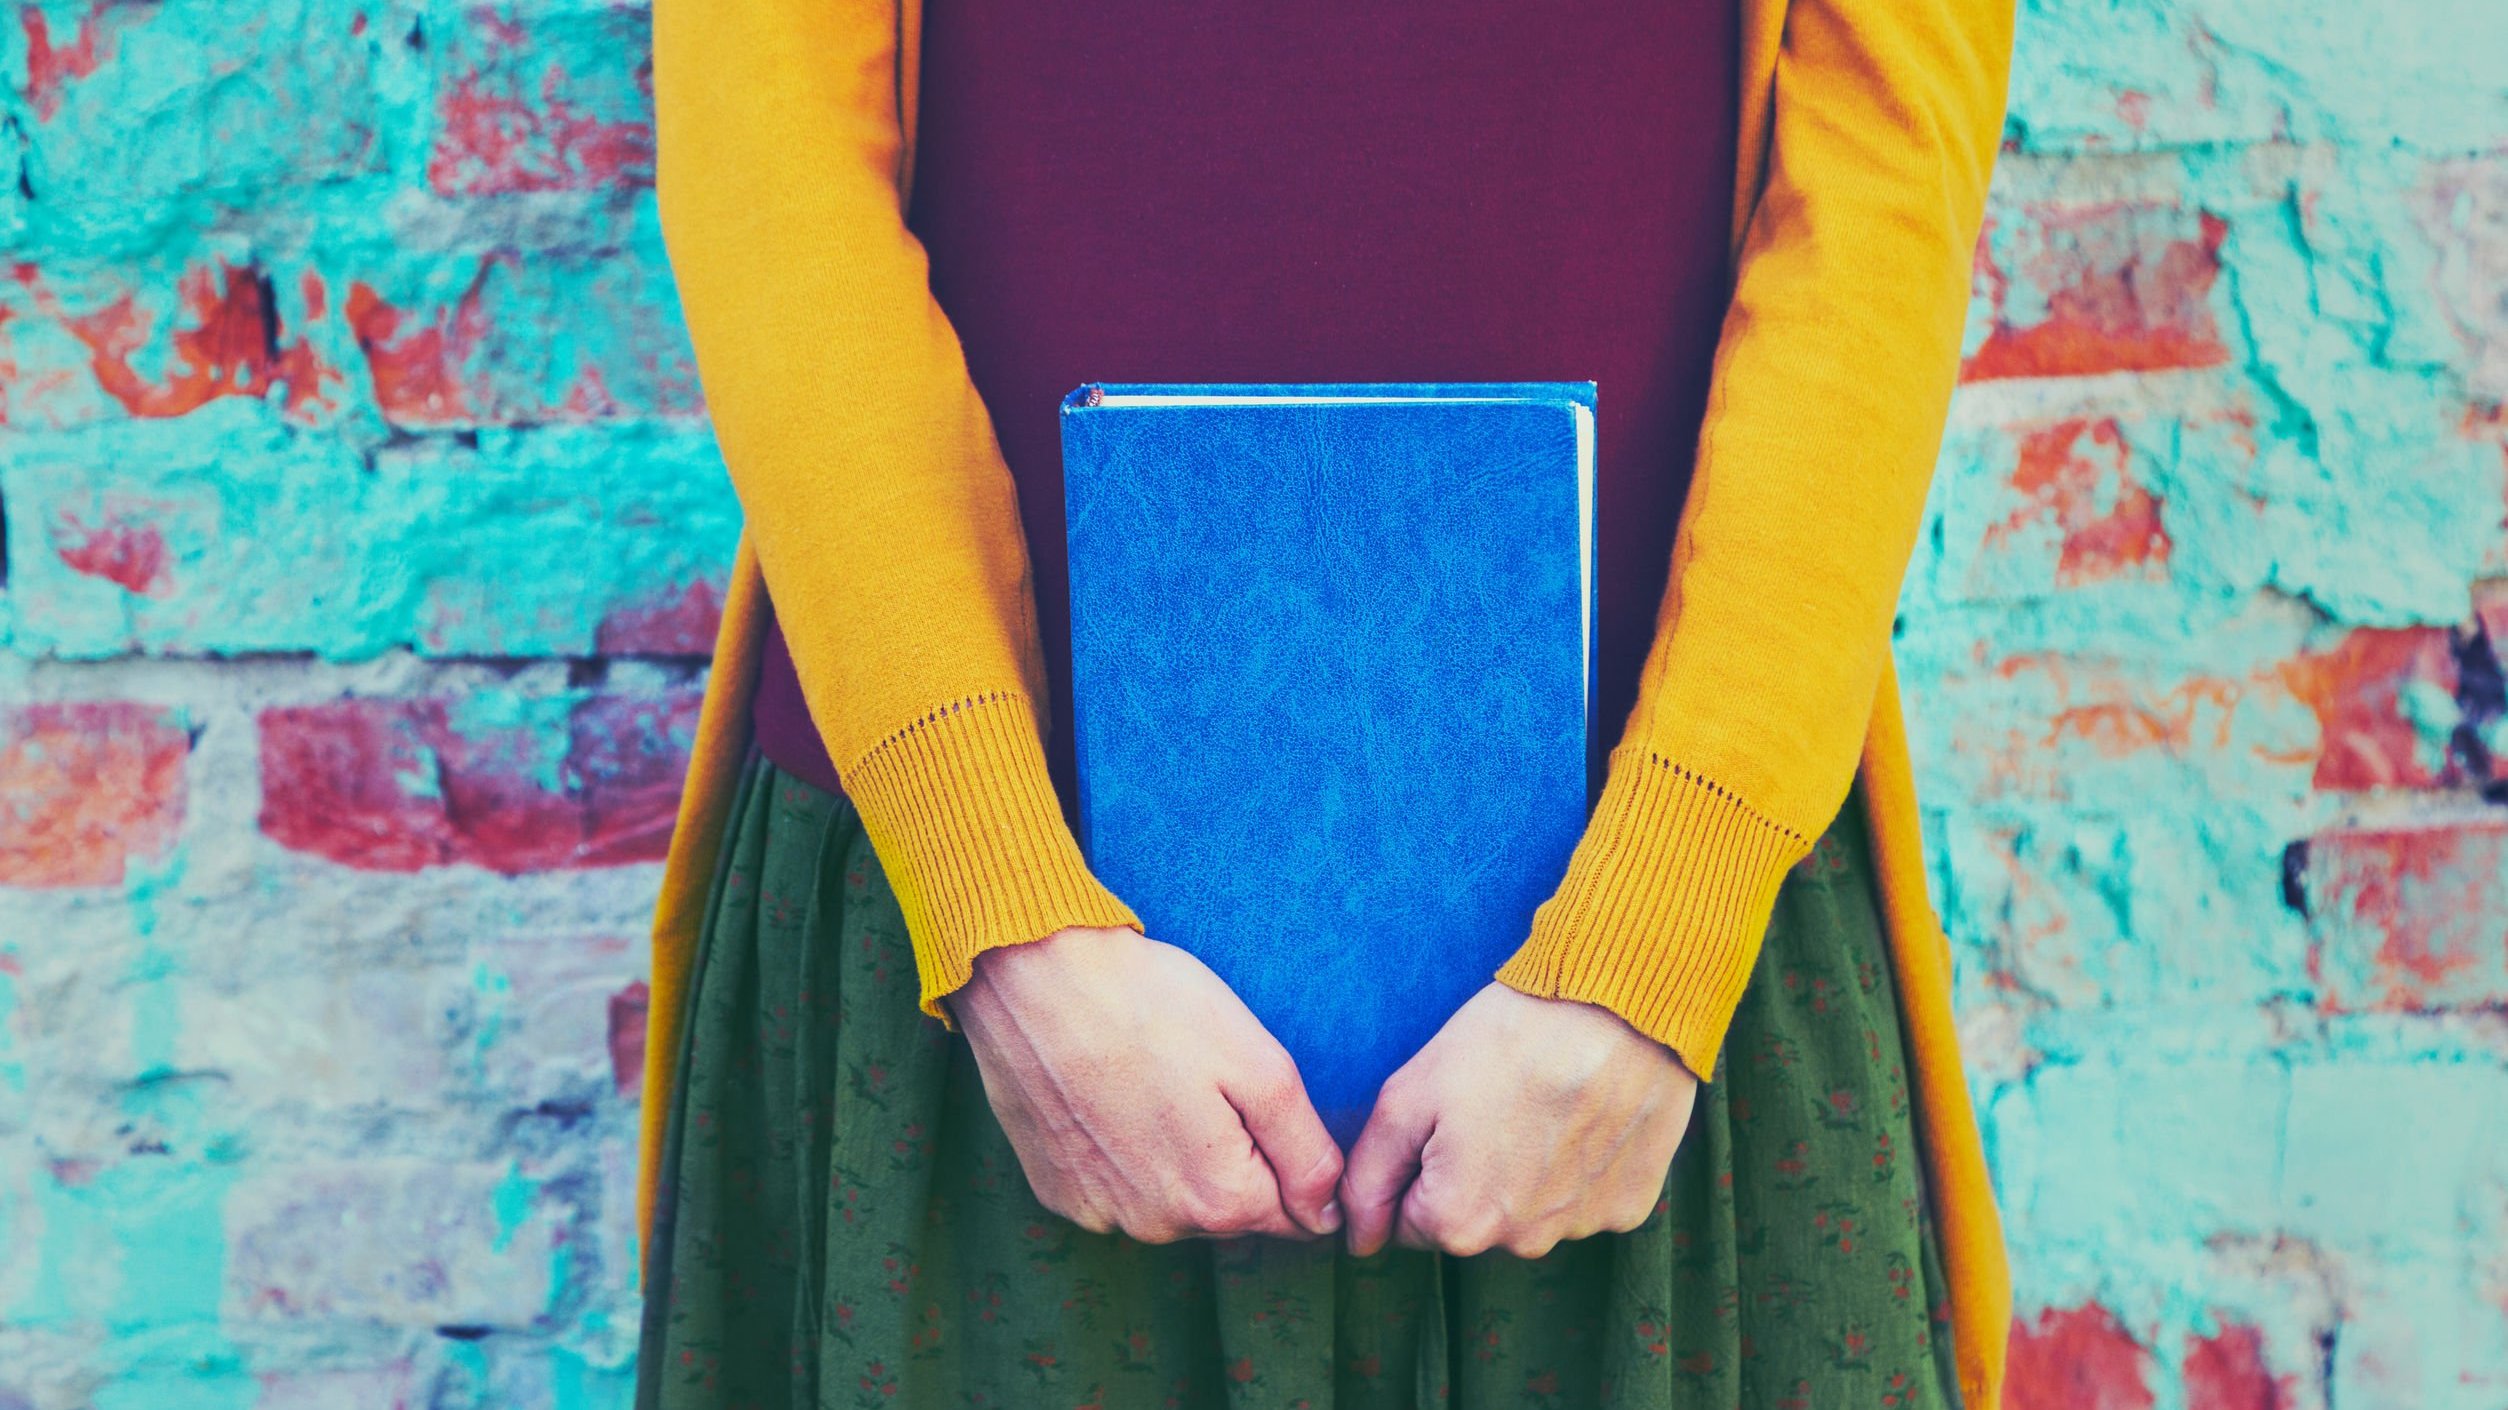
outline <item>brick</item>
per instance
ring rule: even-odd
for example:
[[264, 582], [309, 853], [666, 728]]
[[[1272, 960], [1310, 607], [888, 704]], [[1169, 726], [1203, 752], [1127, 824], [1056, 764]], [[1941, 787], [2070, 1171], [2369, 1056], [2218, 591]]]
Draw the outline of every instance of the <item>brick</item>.
[[200, 0], [196, 3], [133, 5], [114, 0], [31, 0], [16, 7], [28, 57], [34, 208], [74, 235], [126, 236], [129, 222], [183, 218], [182, 207], [206, 194], [249, 192], [259, 207], [288, 190], [378, 170], [387, 157], [388, 81], [381, 43], [359, 9], [329, 0]]
[[2294, 1403], [2293, 1377], [2275, 1375], [2267, 1364], [2262, 1333], [2255, 1327], [2230, 1323], [2211, 1334], [2191, 1338], [2181, 1367], [2187, 1410], [2290, 1410]]
[[161, 857], [173, 846], [185, 814], [190, 736], [176, 712], [130, 701], [26, 705], [0, 712], [0, 885], [33, 888], [114, 886], [122, 883], [132, 860]]
[[2438, 308], [2460, 341], [2469, 398], [2499, 420], [2494, 430], [2508, 430], [2508, 158], [2496, 153], [2433, 163], [2422, 190], [2423, 229], [2437, 252]]
[[74, 572], [108, 581], [138, 596], [162, 598], [170, 593], [168, 548], [161, 529], [147, 517], [164, 506], [144, 504], [110, 504], [90, 523], [72, 509], [63, 508], [55, 517], [51, 537], [60, 560]]
[[[2442, 1258], [2452, 1265], [2451, 1282], [2465, 1277], [2466, 1216], [2486, 1174], [2496, 1178], [2502, 1156], [2498, 1116], [2508, 1109], [2508, 1069], [2494, 1061], [2441, 1059], [2354, 1051], [2294, 1065], [2281, 1139], [2271, 1148], [2281, 1190], [2279, 1224], [2290, 1232], [2350, 1252], [2364, 1268], [2399, 1271], [2422, 1259]], [[2407, 1297], [2427, 1296], [2427, 1289], [2412, 1289]]]
[[[414, 432], [499, 425], [696, 417], [703, 409], [694, 363], [673, 307], [653, 295], [669, 278], [658, 243], [641, 239], [623, 248], [548, 254], [493, 249], [474, 260], [351, 280], [343, 300], [346, 325], [365, 363], [369, 393], [385, 421]], [[552, 341], [542, 330], [566, 326], [569, 337]]]
[[230, 398], [176, 422], [130, 422], [66, 437], [38, 437], [0, 461], [0, 495], [18, 543], [0, 602], [0, 640], [23, 654], [86, 657], [304, 652], [353, 659], [403, 647], [431, 657], [702, 656], [708, 651], [739, 521], [737, 502], [703, 429], [544, 427], [467, 446], [452, 437], [389, 447], [365, 461], [323, 436], [287, 436]]
[[128, 13], [99, 8], [89, 9], [75, 17], [74, 28], [67, 36], [54, 34], [53, 20], [37, 7], [28, 4], [18, 11], [25, 42], [26, 76], [23, 94], [38, 121], [48, 121], [59, 113], [64, 90], [72, 83], [92, 76], [104, 60], [112, 36], [108, 24]]
[[264, 711], [259, 718], [263, 832], [280, 845], [363, 870], [403, 872], [463, 863], [509, 874], [654, 861], [665, 855], [698, 710], [695, 690], [650, 697], [576, 695], [562, 700], [491, 702], [485, 710], [441, 699], [354, 699]]
[[2482, 821], [2322, 833], [2307, 841], [2299, 871], [2312, 939], [2308, 964], [2325, 1006], [2341, 1011], [2372, 1010], [2421, 1013], [2508, 1006], [2508, 822]]
[[272, 1165], [230, 1194], [225, 1209], [224, 1317], [249, 1321], [370, 1320], [398, 1327], [460, 1326], [524, 1329], [549, 1312], [556, 1285], [553, 1267], [569, 1214], [508, 1166], [440, 1160], [373, 1159]]
[[[174, 1059], [188, 1070], [216, 1071], [240, 1101], [294, 1104], [313, 1111], [411, 1112], [437, 1105], [456, 1087], [468, 1066], [463, 1045], [467, 976], [446, 970], [379, 963], [334, 953], [300, 954], [287, 973], [256, 976], [248, 985], [188, 985], [181, 1001]], [[380, 909], [386, 899], [369, 891], [338, 893], [344, 903]]]
[[1992, 1105], [1998, 1198], [2018, 1231], [2013, 1242], [2049, 1273], [2073, 1264], [2099, 1278], [2129, 1250], [2152, 1244], [2179, 1251], [2228, 1232], [2288, 1229], [2281, 1170], [2262, 1155], [2285, 1144], [2292, 1077], [2285, 1064], [2237, 1047], [2240, 1030], [2233, 1012], [2217, 1006], [2176, 1024], [2166, 1018], [2178, 994], [2133, 1003], [2133, 995], [2093, 1023], [2077, 1013], [2038, 1027], [2034, 1035], [2060, 1055], [2031, 1073], [2027, 1082]]
[[2043, 1309], [2034, 1317], [2016, 1321], [2011, 1337], [2005, 1402], [2010, 1410], [2151, 1410], [2156, 1401], [2150, 1384], [2155, 1367], [2151, 1353], [2103, 1306]]
[[712, 651], [723, 608], [723, 587], [717, 580], [705, 579], [667, 588], [623, 603], [603, 617], [597, 629], [595, 650], [604, 655], [700, 656]]
[[2071, 376], [2214, 366], [2230, 360], [2211, 302], [2227, 225], [2216, 216], [2168, 204], [2119, 202], [2079, 206], [2043, 204], [1989, 231], [1979, 253], [1978, 290], [1992, 318], [1987, 338], [1963, 364], [1964, 380]]
[[2325, 144], [2352, 158], [2371, 158], [2388, 146], [2443, 152], [2484, 150], [2499, 133], [2496, 53], [2508, 51], [2508, 13], [2486, 0], [2422, 0], [2409, 8], [2336, 4], [2284, 5], [2214, 1], [2200, 5], [2035, 4], [2021, 7], [2008, 132], [2026, 150], [2055, 152], [2156, 151], [2283, 144]]
[[2190, 796], [2276, 795], [2302, 788], [2314, 757], [2311, 718], [2272, 673], [2219, 672], [2173, 663], [2119, 661], [2086, 650], [2032, 650], [1989, 662], [1982, 671], [1942, 674], [1931, 683], [1927, 708], [1915, 721], [1926, 743], [1922, 761], [1970, 803], [2032, 801], [2095, 807], [2140, 807], [2158, 790], [2181, 791]]
[[2110, 581], [2165, 581], [2173, 543], [2164, 522], [2162, 498], [2148, 486], [2125, 428], [2114, 418], [2073, 417], [2000, 429], [1976, 445], [1975, 452], [1990, 462], [1961, 483], [1969, 501], [1960, 505], [1960, 525], [1982, 516], [1975, 549], [1965, 557], [1961, 598], [1968, 601], [2023, 600]]
[[641, 1080], [646, 993], [643, 946], [619, 935], [529, 931], [500, 936], [473, 950], [474, 1021], [489, 1037], [480, 1048], [480, 1077], [490, 1098], [514, 1109], [585, 1103], [597, 1090], [632, 1099]]
[[2451, 633], [2440, 628], [2360, 629], [2346, 633], [2331, 648], [2305, 655], [2282, 668], [2281, 677], [2317, 717], [2322, 734], [2312, 781], [2320, 790], [2355, 791], [2381, 788], [2428, 788], [2455, 781], [2456, 772], [2448, 752], [2457, 712], [2453, 700], [2459, 681]]
[[339, 374], [321, 359], [298, 320], [319, 317], [323, 302], [319, 280], [304, 274], [292, 300], [285, 299], [273, 273], [248, 260], [214, 257], [177, 268], [56, 275], [34, 265], [19, 265], [0, 305], [0, 329], [26, 382], [0, 405], [8, 420], [71, 425], [105, 413], [140, 418], [180, 418], [222, 397], [268, 401], [291, 419], [303, 421], [329, 409]]
[[651, 185], [655, 157], [650, 108], [650, 62], [642, 57], [649, 18], [642, 6], [621, 6], [582, 11], [542, 12], [519, 18], [508, 8], [475, 7], [463, 12], [438, 51], [437, 135], [428, 160], [428, 183], [442, 194], [462, 196]]
[[623, 1097], [634, 1098], [640, 1093], [645, 1063], [650, 1001], [649, 987], [643, 979], [630, 982], [611, 996], [608, 1005], [607, 1037], [614, 1088]]
[[256, 1378], [258, 1391], [251, 1410], [339, 1410], [343, 1407], [366, 1407], [370, 1410], [403, 1410], [425, 1403], [419, 1396], [412, 1362], [404, 1358], [373, 1366], [348, 1369], [322, 1368], [290, 1368], [266, 1372]]

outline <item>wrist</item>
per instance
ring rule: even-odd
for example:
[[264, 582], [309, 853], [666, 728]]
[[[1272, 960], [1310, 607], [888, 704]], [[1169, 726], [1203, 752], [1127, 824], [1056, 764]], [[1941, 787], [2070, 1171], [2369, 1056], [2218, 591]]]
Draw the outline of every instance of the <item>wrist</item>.
[[948, 997], [953, 1015], [964, 1025], [972, 1011], [998, 1011], [1043, 988], [1068, 987], [1073, 968], [1102, 961], [1119, 938], [1136, 937], [1138, 933], [1123, 927], [1067, 927], [1032, 941], [995, 947], [979, 952], [973, 959], [968, 982]]

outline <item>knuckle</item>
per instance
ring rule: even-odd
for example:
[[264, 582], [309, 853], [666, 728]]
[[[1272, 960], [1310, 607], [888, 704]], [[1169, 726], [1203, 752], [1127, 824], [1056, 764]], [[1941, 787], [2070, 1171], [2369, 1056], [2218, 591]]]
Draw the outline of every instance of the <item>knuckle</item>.
[[1422, 1080], [1405, 1067], [1398, 1071], [1380, 1087], [1377, 1102], [1378, 1106], [1399, 1109], [1407, 1109], [1417, 1104], [1422, 1098]]
[[1173, 1204], [1174, 1219], [1186, 1228], [1207, 1233], [1227, 1233], [1247, 1227], [1254, 1202], [1246, 1191], [1220, 1186], [1200, 1186], [1181, 1192]]
[[1560, 1241], [1556, 1234], [1537, 1230], [1520, 1230], [1508, 1235], [1503, 1244], [1509, 1254], [1520, 1259], [1532, 1260], [1547, 1256]]
[[1275, 1050], [1256, 1061], [1250, 1074], [1262, 1100], [1285, 1103], [1296, 1098], [1302, 1092], [1302, 1079], [1294, 1062], [1284, 1050]]
[[1425, 1209], [1418, 1220], [1422, 1231], [1443, 1251], [1456, 1256], [1474, 1256], [1497, 1246], [1507, 1236], [1507, 1227], [1494, 1208], [1486, 1203], [1474, 1203], [1457, 1210]]
[[1115, 1222], [1106, 1211], [1096, 1206], [1094, 1202], [1075, 1199], [1060, 1190], [1050, 1192], [1038, 1191], [1038, 1201], [1046, 1212], [1092, 1234], [1108, 1234], [1115, 1226]]

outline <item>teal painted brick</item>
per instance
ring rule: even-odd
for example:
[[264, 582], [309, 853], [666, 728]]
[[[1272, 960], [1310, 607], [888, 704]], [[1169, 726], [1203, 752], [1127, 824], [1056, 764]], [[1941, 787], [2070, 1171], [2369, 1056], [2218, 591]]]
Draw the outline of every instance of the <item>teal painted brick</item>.
[[399, 646], [436, 656], [592, 655], [608, 636], [629, 650], [702, 651], [711, 640], [705, 604], [718, 598], [738, 529], [737, 508], [703, 428], [547, 428], [382, 446], [366, 456], [336, 440], [291, 434], [248, 402], [217, 402], [177, 421], [122, 423], [67, 437], [25, 437], [0, 472], [0, 501], [7, 503], [11, 589], [0, 597], [0, 640], [24, 655], [98, 656], [299, 651], [355, 659]]
[[2014, 127], [2031, 146], [2054, 150], [2090, 150], [2287, 141], [2380, 142], [2390, 139], [2435, 151], [2480, 149], [2495, 142], [2508, 83], [2494, 57], [2508, 48], [2508, 14], [2486, 0], [2420, 0], [2402, 5], [2273, 4], [2250, 0], [2025, 0], [2011, 97]]
[[[642, 942], [660, 841], [738, 526], [677, 312], [655, 212], [645, 11], [610, 1], [30, 0], [0, 27], [0, 763], [18, 810], [0, 830], [0, 1406], [603, 1406], [626, 1403], [635, 1344], [632, 1107], [642, 1062]], [[2484, 1123], [2502, 1102], [2508, 899], [2495, 799], [2508, 795], [2508, 67], [2508, 12], [2487, 0], [2271, 5], [2255, 0], [2026, 0], [2007, 143], [1978, 264], [1964, 378], [1897, 626], [1938, 904], [1955, 947], [1962, 1024], [2020, 1279], [2014, 1370], [2027, 1402], [2199, 1409], [2499, 1405], [2508, 1378], [2508, 1158]], [[90, 739], [92, 787], [44, 771], [64, 731]], [[359, 1260], [307, 1238], [305, 1211], [346, 1220]]]
[[395, 161], [394, 138], [404, 127], [412, 74], [393, 6], [372, 7], [321, 0], [176, 0], [162, 5], [47, 0], [19, 5], [0, 41], [0, 71], [12, 79], [4, 105], [25, 135], [24, 173], [33, 195], [19, 207], [28, 225], [50, 243], [112, 250], [172, 236], [206, 205], [258, 205], [277, 192], [385, 173]]

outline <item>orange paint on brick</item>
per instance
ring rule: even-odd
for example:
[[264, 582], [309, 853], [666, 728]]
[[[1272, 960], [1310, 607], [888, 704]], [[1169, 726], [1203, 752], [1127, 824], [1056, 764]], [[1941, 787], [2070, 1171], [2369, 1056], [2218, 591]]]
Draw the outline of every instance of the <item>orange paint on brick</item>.
[[132, 858], [162, 855], [175, 842], [185, 810], [189, 735], [167, 710], [131, 702], [83, 702], [26, 706], [0, 714], [0, 886], [43, 888], [119, 885]]
[[2457, 668], [2448, 631], [2438, 628], [2358, 629], [2348, 632], [2332, 650], [2302, 657], [2281, 667], [2283, 683], [2317, 716], [2322, 734], [2313, 781], [2319, 789], [2350, 791], [2396, 787], [2434, 787], [2450, 782], [2451, 767], [2441, 748], [2425, 737], [2408, 713], [2405, 691], [2416, 683], [2450, 697], [2457, 687]]
[[369, 284], [351, 283], [346, 302], [346, 316], [353, 336], [365, 356], [376, 402], [388, 420], [399, 425], [441, 425], [461, 422], [474, 413], [459, 372], [486, 336], [482, 294], [493, 260], [488, 260], [453, 307], [426, 318], [389, 305]]
[[[2031, 247], [2010, 274], [1990, 263], [1991, 242], [1980, 247], [1979, 281], [1997, 316], [1989, 336], [1963, 366], [1963, 380], [2088, 375], [2222, 365], [2230, 357], [2208, 299], [2218, 276], [2226, 223], [2207, 212], [2199, 215], [2192, 235], [2170, 234], [2179, 212], [2169, 207], [2117, 202], [2083, 207], [2040, 207], [2029, 211]], [[2016, 323], [2010, 308], [2014, 275], [2042, 294], [2044, 315]]]
[[287, 409], [297, 411], [318, 399], [327, 373], [308, 343], [283, 339], [269, 279], [258, 270], [221, 261], [215, 272], [203, 267], [186, 272], [178, 288], [184, 313], [170, 337], [169, 373], [153, 381], [133, 367], [134, 356], [151, 345], [156, 335], [155, 320], [143, 314], [134, 296], [126, 294], [92, 313], [62, 317], [65, 328], [89, 350], [91, 370], [101, 388], [135, 417], [176, 417], [223, 396], [263, 397], [283, 387]]
[[2200, 677], [2183, 682], [2155, 699], [2111, 698], [2065, 708], [2055, 715], [2049, 729], [2049, 743], [2075, 738], [2108, 757], [2120, 757], [2158, 747], [2181, 753], [2197, 746], [2217, 750], [2229, 743], [2229, 721], [2243, 690], [2239, 683], [2216, 677]]
[[2055, 579], [2060, 586], [2075, 586], [2137, 573], [2150, 576], [2165, 565], [2172, 546], [2161, 520], [2161, 501], [2134, 478], [2124, 433], [2113, 419], [2072, 418], [2036, 430], [2020, 438], [2017, 466], [2009, 482], [2024, 503], [1985, 533], [1988, 546], [2000, 546], [2037, 524], [2051, 522], [2062, 535]]

